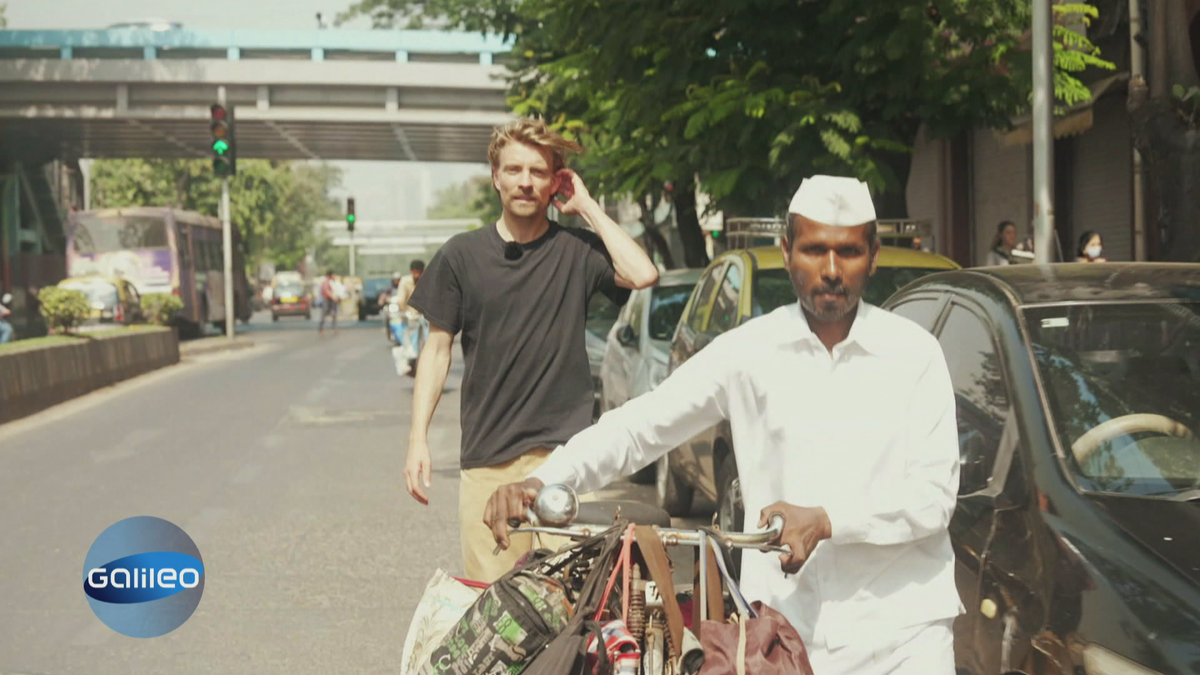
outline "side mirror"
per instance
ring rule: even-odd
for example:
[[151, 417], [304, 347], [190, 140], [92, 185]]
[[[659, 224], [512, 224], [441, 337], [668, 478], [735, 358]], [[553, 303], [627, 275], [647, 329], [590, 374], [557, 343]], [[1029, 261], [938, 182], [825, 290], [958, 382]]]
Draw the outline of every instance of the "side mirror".
[[624, 346], [629, 347], [636, 345], [637, 338], [633, 331], [632, 326], [625, 324], [619, 328], [617, 335], [617, 339], [620, 344]]

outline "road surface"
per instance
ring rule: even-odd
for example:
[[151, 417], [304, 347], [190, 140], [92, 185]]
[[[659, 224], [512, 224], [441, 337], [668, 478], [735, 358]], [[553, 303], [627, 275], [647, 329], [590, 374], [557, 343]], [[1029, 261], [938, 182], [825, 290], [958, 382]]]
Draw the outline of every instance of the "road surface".
[[[437, 567], [461, 574], [457, 529], [457, 462], [462, 361], [458, 350], [431, 432], [434, 469], [430, 507], [420, 506], [405, 493], [402, 471], [409, 426], [413, 379], [396, 375], [379, 320], [345, 325], [339, 333], [317, 336], [314, 323], [285, 319], [274, 325], [260, 313], [247, 331], [256, 347], [203, 356], [0, 428], [0, 598], [0, 674], [255, 673], [396, 673], [408, 624], [425, 584]], [[197, 542], [207, 572], [203, 597], [192, 619], [167, 636], [149, 639], [128, 638], [109, 629], [93, 615], [80, 585], [85, 555], [98, 534], [115, 522], [136, 515], [154, 515], [179, 525]], [[603, 496], [651, 500], [651, 488], [621, 482]]]

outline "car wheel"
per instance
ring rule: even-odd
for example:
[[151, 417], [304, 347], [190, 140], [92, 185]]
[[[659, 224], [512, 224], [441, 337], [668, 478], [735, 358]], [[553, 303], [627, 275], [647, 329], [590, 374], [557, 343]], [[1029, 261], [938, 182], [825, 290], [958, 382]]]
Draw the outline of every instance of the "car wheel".
[[272, 316], [272, 321], [274, 322], [278, 322], [279, 318], [279, 317], [277, 314], [273, 313]]
[[[716, 474], [716, 482], [718, 502], [717, 521], [720, 528], [723, 532], [742, 532], [745, 528], [745, 511], [735, 459], [732, 453], [728, 453], [722, 462]], [[735, 569], [731, 571], [735, 578], [740, 577], [741, 549], [733, 549], [732, 554]]]
[[690, 513], [694, 492], [693, 487], [683, 484], [671, 469], [670, 462], [671, 453], [669, 452], [658, 459], [656, 463], [655, 481], [657, 505], [673, 517], [682, 517]]

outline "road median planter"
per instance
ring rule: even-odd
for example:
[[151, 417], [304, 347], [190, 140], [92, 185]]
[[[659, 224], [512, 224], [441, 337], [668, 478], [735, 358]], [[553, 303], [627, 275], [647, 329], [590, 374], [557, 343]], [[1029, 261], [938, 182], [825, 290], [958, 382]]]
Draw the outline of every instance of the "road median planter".
[[170, 328], [140, 328], [110, 332], [94, 336], [81, 336], [29, 348], [0, 351], [0, 424], [27, 416], [85, 394], [178, 362], [180, 358], [178, 338]]

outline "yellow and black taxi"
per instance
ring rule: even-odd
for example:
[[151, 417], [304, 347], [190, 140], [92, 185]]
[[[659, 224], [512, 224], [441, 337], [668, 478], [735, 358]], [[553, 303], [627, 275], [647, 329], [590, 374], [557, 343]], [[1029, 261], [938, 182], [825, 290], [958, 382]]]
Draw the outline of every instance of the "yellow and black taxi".
[[58, 287], [82, 292], [88, 303], [90, 310], [84, 323], [88, 324], [111, 323], [127, 325], [144, 321], [140, 295], [133, 283], [124, 278], [95, 275], [69, 278], [59, 283]]
[[[669, 372], [676, 368], [722, 333], [786, 304], [798, 302], [779, 246], [761, 246], [729, 251], [717, 257], [707, 268], [694, 289], [677, 327], [671, 344]], [[743, 525], [741, 500], [729, 422], [725, 422], [699, 434], [658, 460], [655, 477], [658, 505], [675, 517], [685, 515], [690, 511], [694, 495], [698, 491], [718, 504], [718, 519], [721, 529], [741, 532]], [[881, 246], [877, 269], [864, 292], [864, 301], [879, 306], [900, 288], [923, 276], [961, 267], [946, 257], [913, 249]]]
[[286, 280], [275, 285], [271, 305], [272, 321], [278, 321], [281, 316], [301, 316], [306, 319], [311, 319], [311, 304], [309, 296], [303, 282], [295, 280]]

